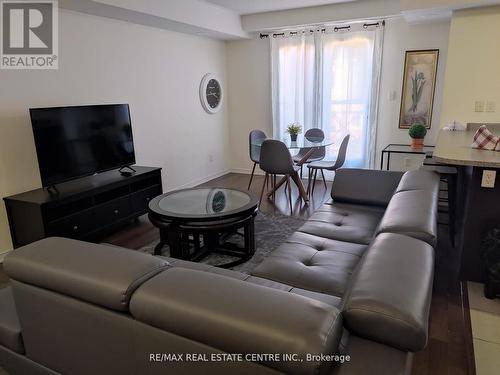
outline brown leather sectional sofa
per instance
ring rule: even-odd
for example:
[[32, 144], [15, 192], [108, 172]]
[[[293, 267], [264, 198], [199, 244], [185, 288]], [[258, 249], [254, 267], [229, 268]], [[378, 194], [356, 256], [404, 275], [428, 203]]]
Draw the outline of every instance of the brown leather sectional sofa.
[[294, 234], [249, 275], [202, 264], [152, 256], [125, 249], [60, 238], [49, 238], [16, 250], [5, 259], [4, 267], [13, 285], [0, 291], [0, 366], [13, 374], [187, 374], [204, 373], [231, 374], [322, 373], [345, 374], [401, 374], [410, 372], [412, 352], [425, 348], [432, 288], [439, 177], [431, 172], [415, 171], [404, 173], [349, 169], [337, 171], [332, 190], [332, 200], [324, 205]]

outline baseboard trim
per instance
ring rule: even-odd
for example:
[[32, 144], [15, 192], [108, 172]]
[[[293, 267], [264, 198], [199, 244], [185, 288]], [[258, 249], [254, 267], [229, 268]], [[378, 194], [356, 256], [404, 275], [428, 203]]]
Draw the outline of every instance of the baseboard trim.
[[[243, 174], [247, 174], [250, 175], [252, 171], [252, 169], [244, 168], [232, 168], [228, 171], [231, 173]], [[265, 174], [261, 169], [256, 167], [254, 174], [257, 175], [265, 175]]]
[[11, 249], [4, 251], [0, 252], [0, 264], [2, 264], [6, 255], [12, 251], [12, 249]]
[[212, 174], [204, 177], [200, 179], [194, 180], [190, 182], [164, 191], [165, 193], [173, 191], [182, 189], [186, 189], [194, 187], [209, 181], [223, 176], [231, 172], [230, 171], [229, 169], [223, 171]]
[[[252, 169], [240, 168], [231, 168], [228, 173], [246, 174], [250, 175], [252, 171]], [[261, 170], [257, 168], [256, 169], [254, 174], [257, 175], [263, 176], [266, 174]], [[303, 176], [303, 180], [307, 180], [307, 171], [306, 173], [307, 168], [305, 168]], [[333, 178], [328, 177], [328, 174], [326, 177], [326, 181], [329, 182], [333, 182]], [[316, 180], [322, 182], [321, 176], [317, 176], [320, 177]]]

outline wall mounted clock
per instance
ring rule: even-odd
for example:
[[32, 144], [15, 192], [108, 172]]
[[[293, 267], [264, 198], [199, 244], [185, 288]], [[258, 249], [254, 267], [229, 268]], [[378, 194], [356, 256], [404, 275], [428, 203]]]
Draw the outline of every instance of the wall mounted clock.
[[201, 82], [200, 87], [200, 99], [203, 107], [207, 112], [212, 114], [218, 112], [220, 108], [222, 103], [223, 93], [222, 86], [219, 79], [213, 74], [209, 73], [204, 76]]

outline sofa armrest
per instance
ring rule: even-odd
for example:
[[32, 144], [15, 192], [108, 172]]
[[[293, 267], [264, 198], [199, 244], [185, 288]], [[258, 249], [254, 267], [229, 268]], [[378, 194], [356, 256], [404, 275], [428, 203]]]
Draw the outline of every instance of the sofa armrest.
[[331, 196], [335, 202], [340, 202], [380, 206], [387, 206], [397, 187], [403, 174], [402, 172], [361, 169], [342, 168], [336, 171], [331, 192]]
[[349, 331], [359, 336], [386, 344], [405, 351], [418, 351], [425, 348], [427, 341], [429, 313], [432, 291], [434, 260], [434, 252], [432, 247], [423, 241], [398, 234], [386, 233], [378, 236], [366, 252], [356, 271], [350, 286], [343, 311], [344, 323]]
[[263, 365], [288, 373], [314, 373], [327, 371], [328, 362], [307, 361], [305, 357], [307, 353], [316, 354], [335, 354], [342, 334], [342, 321], [340, 312], [334, 307], [315, 300], [285, 292], [210, 273], [182, 268], [171, 268], [152, 278], [135, 291], [130, 303], [130, 312], [138, 320], [161, 329], [210, 346], [228, 353], [239, 353], [246, 360], [245, 355], [274, 353], [285, 354], [297, 354], [304, 359], [303, 362], [279, 361], [262, 361]]
[[397, 233], [412, 237], [426, 242], [435, 248], [437, 241], [437, 222], [438, 200], [438, 190], [434, 191], [430, 190], [412, 190], [397, 192], [392, 198], [376, 231], [376, 234], [385, 233]]

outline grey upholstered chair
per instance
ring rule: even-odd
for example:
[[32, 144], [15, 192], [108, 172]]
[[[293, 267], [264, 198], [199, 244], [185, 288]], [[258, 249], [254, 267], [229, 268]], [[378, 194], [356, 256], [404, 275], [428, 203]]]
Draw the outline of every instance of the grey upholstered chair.
[[254, 174], [256, 166], [260, 161], [261, 146], [255, 145], [267, 138], [266, 134], [260, 130], [252, 130], [249, 134], [249, 153], [250, 159], [254, 162], [250, 179], [248, 186], [248, 190], [250, 189]]
[[323, 180], [326, 189], [326, 181], [323, 170], [334, 171], [342, 167], [345, 161], [350, 136], [348, 133], [343, 139], [338, 152], [336, 160], [332, 161], [327, 161], [323, 160], [319, 161], [315, 161], [308, 164], [309, 172], [307, 192], [309, 193], [311, 184], [311, 180], [313, 180], [312, 185], [312, 193], [314, 193], [314, 189], [316, 181], [317, 175], [318, 170], [320, 170]]
[[[311, 128], [305, 132], [304, 137], [310, 141], [323, 140], [324, 138], [324, 133], [322, 129], [316, 128]], [[307, 159], [306, 163], [323, 160], [326, 154], [326, 147], [322, 146], [315, 149], [311, 156]], [[310, 148], [301, 148], [297, 154], [293, 157], [293, 161], [298, 164], [306, 155], [309, 152]], [[303, 164], [300, 167], [300, 176], [302, 179], [303, 169]]]
[[[259, 167], [265, 172], [265, 179], [262, 188], [259, 202], [261, 203], [268, 180], [274, 175], [284, 175], [286, 179], [286, 187], [288, 191], [291, 215], [293, 212], [291, 193], [291, 182], [290, 180], [292, 176], [298, 178], [298, 171], [301, 167], [295, 166], [287, 146], [283, 142], [276, 140], [268, 139], [263, 142], [261, 148]], [[275, 186], [275, 181], [272, 181], [273, 189], [280, 186]]]

